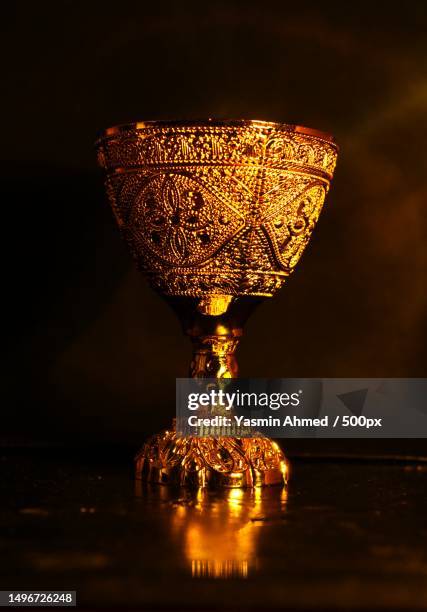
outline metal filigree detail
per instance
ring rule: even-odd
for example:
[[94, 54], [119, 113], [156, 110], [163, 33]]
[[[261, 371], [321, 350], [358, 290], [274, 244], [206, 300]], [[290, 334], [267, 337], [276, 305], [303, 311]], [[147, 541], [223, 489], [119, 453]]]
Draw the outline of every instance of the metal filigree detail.
[[296, 127], [258, 122], [229, 125], [185, 125], [160, 123], [129, 126], [108, 131], [97, 143], [99, 163], [108, 170], [107, 185], [109, 197], [120, 226], [140, 267], [148, 276], [154, 288], [166, 295], [204, 298], [208, 295], [238, 296], [242, 295], [271, 296], [281, 287], [296, 265], [308, 241], [319, 216], [336, 162], [336, 147], [331, 141], [309, 133], [301, 133]]
[[288, 469], [284, 455], [276, 443], [264, 437], [254, 438], [180, 438], [173, 430], [163, 432], [153, 437], [144, 445], [136, 459], [136, 477], [159, 483], [201, 487], [218, 486], [234, 488], [270, 485], [286, 483]]
[[222, 202], [205, 187], [189, 176], [182, 174], [167, 173], [154, 175], [147, 181], [136, 198], [129, 222], [137, 244], [141, 242], [153, 257], [157, 257], [164, 264], [177, 267], [193, 267], [211, 258], [216, 251], [244, 226], [244, 217], [227, 202]]
[[288, 201], [286, 207], [283, 207], [282, 199], [279, 194], [279, 202], [275, 203], [276, 193], [266, 213], [262, 227], [269, 240], [278, 264], [283, 270], [289, 273], [294, 269], [307, 243], [316, 224], [322, 208], [326, 193], [325, 187], [321, 184], [315, 184], [308, 187], [294, 199]]

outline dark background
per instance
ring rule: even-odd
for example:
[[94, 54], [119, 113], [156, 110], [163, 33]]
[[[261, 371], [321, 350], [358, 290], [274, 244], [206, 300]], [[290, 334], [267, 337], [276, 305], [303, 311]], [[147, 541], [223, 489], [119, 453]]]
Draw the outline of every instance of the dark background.
[[146, 434], [168, 424], [174, 412], [174, 377], [186, 375], [191, 349], [171, 311], [140, 279], [118, 234], [103, 191], [101, 172], [96, 169], [93, 145], [97, 130], [134, 119], [219, 117], [252, 118], [298, 123], [333, 133], [341, 148], [335, 179], [317, 230], [296, 272], [276, 298], [264, 304], [250, 319], [239, 353], [241, 375], [257, 377], [313, 376], [382, 377], [427, 375], [426, 275], [427, 271], [427, 36], [427, 6], [425, 2], [388, 3], [202, 2], [16, 2], [2, 6], [1, 138], [3, 356], [0, 444], [4, 445], [138, 445]]

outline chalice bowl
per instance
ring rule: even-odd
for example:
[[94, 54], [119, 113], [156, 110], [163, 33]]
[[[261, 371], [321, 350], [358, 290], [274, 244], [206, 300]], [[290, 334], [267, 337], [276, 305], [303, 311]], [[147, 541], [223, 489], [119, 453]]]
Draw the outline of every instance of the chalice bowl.
[[[278, 291], [294, 269], [316, 225], [335, 168], [337, 149], [331, 136], [304, 127], [260, 121], [147, 121], [110, 128], [101, 134], [96, 144], [99, 163], [106, 172], [106, 189], [120, 229], [139, 267], [155, 290], [165, 298], [177, 314], [193, 345], [193, 355], [190, 367], [190, 377], [224, 379], [236, 377], [238, 372], [235, 351], [247, 318], [258, 304]], [[180, 437], [173, 427], [147, 441], [136, 458], [136, 477], [152, 482], [203, 487], [254, 487], [286, 483], [287, 463], [279, 446], [267, 437], [242, 438], [222, 437]]]

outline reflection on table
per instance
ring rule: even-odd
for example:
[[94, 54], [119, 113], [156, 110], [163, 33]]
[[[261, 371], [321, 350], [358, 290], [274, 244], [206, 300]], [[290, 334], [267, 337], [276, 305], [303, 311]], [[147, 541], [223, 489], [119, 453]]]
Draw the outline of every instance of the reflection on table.
[[256, 572], [258, 566], [257, 543], [259, 532], [265, 522], [271, 517], [277, 517], [285, 512], [287, 493], [285, 487], [274, 487], [263, 489], [232, 489], [215, 492], [202, 489], [192, 492], [178, 492], [165, 486], [144, 487], [139, 480], [136, 485], [136, 496], [153, 495], [158, 496], [163, 503], [159, 505], [162, 512], [166, 507], [169, 514], [168, 523], [173, 540], [180, 548], [193, 578], [245, 578]]

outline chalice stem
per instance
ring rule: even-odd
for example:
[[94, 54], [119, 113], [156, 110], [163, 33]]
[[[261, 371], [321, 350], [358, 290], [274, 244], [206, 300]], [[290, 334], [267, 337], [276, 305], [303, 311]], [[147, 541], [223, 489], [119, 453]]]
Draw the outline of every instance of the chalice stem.
[[214, 335], [215, 336], [204, 336], [192, 338], [193, 346], [193, 358], [190, 367], [190, 377], [195, 378], [216, 378], [221, 379], [236, 378], [238, 375], [238, 366], [235, 352], [239, 341], [239, 337]]
[[[152, 482], [200, 487], [223, 487], [236, 488], [272, 485], [282, 485], [286, 482], [287, 466], [283, 453], [277, 444], [266, 437], [178, 437], [174, 427], [151, 438], [136, 457], [136, 477]], [[214, 378], [224, 380], [238, 377], [238, 368], [235, 353], [247, 318], [258, 304], [260, 300], [251, 298], [229, 300], [223, 311], [219, 311], [218, 303], [201, 304], [199, 300], [168, 298], [168, 302], [176, 312], [183, 326], [184, 333], [190, 337], [193, 345], [193, 356], [190, 367], [190, 376], [194, 378]], [[219, 304], [225, 302], [219, 298]]]

